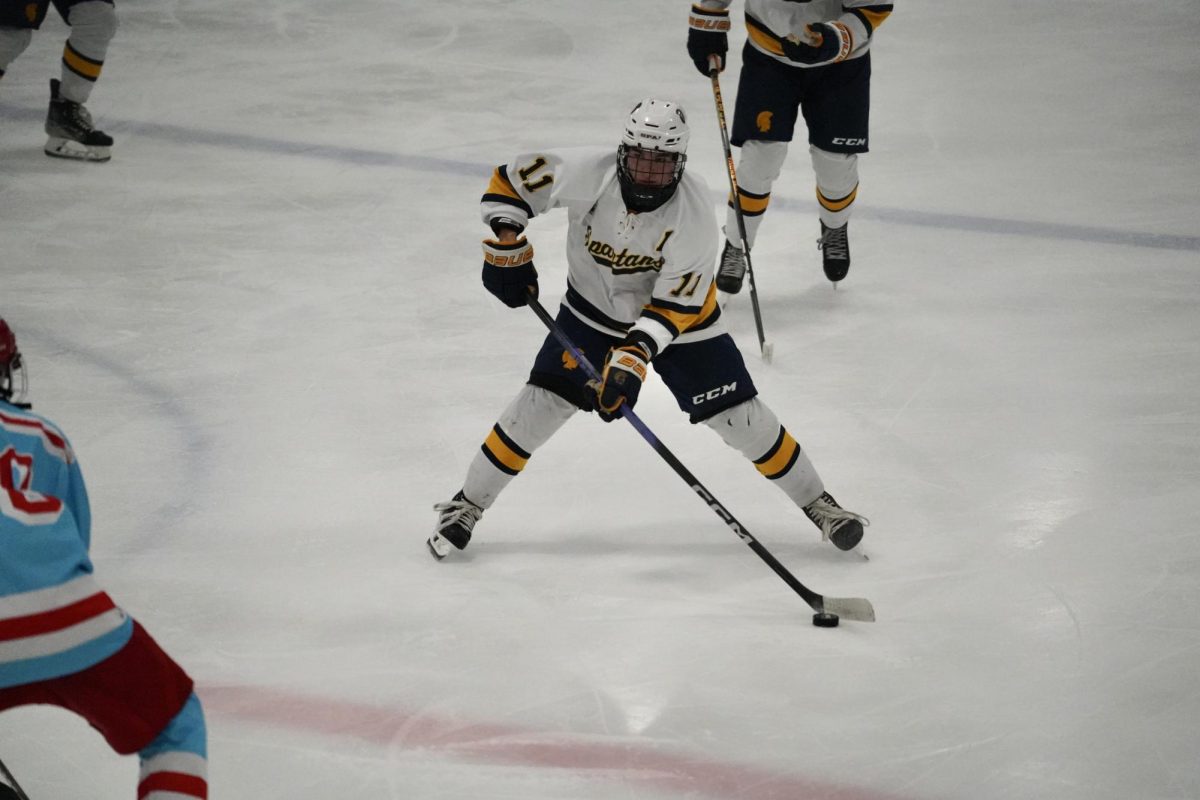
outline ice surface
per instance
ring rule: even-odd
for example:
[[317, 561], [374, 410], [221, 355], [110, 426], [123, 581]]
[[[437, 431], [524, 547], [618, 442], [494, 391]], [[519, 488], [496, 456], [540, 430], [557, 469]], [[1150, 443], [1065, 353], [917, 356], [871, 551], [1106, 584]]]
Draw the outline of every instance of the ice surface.
[[[690, 168], [706, 176], [720, 211], [726, 179], [711, 92], [684, 53], [687, 2], [160, 2], [129, 2], [89, 108], [116, 143], [109, 165], [72, 164], [43, 157], [41, 122], [66, 29], [54, 14], [0, 84], [0, 309], [17, 332], [29, 362], [34, 402], [72, 436], [93, 492], [95, 561], [104, 584], [195, 677], [209, 717], [212, 797], [593, 800], [1143, 799], [1200, 797], [1200, 159], [1198, 26], [1192, 3], [901, 2], [879, 32], [874, 55], [872, 141], [851, 229], [854, 269], [837, 292], [821, 276], [810, 164], [802, 144], [792, 149], [753, 254], [774, 364], [759, 363], [748, 296], [737, 296], [726, 313], [760, 388], [843, 504], [870, 517], [866, 561], [823, 544], [798, 510], [706, 429], [690, 426], [658, 382], [649, 383], [637, 410], [650, 427], [802, 582], [826, 594], [870, 597], [879, 622], [814, 629], [809, 608], [741, 543], [628, 426], [578, 417], [542, 450], [479, 525], [469, 551], [436, 564], [425, 549], [434, 503], [451, 497], [485, 434], [523, 380], [544, 331], [531, 312], [506, 310], [479, 286], [478, 201], [492, 166], [529, 147], [615, 142], [623, 115], [641, 95], [674, 97], [692, 112]], [[136, 767], [68, 713], [35, 707], [0, 717], [0, 754], [35, 800], [132, 796]], [[564, 289], [562, 215], [532, 225], [544, 298], [552, 305]], [[731, 116], [737, 81], [727, 72], [722, 85]], [[735, 3], [734, 62], [745, 32]]]

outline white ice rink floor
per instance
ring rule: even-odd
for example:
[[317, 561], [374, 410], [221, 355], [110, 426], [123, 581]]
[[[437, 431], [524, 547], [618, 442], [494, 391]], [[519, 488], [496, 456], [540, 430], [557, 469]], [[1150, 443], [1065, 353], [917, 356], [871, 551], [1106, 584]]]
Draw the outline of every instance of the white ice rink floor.
[[[684, 53], [688, 2], [546, 0], [458, 2], [118, 2], [122, 24], [89, 107], [117, 143], [109, 165], [74, 164], [43, 157], [41, 122], [66, 29], [54, 14], [0, 84], [0, 314], [16, 329], [30, 366], [34, 404], [71, 435], [93, 493], [95, 564], [106, 587], [195, 676], [210, 724], [211, 797], [544, 800], [1132, 800], [1200, 798], [1200, 61], [1195, 3], [898, 1], [875, 46], [871, 142], [851, 231], [854, 269], [836, 292], [821, 277], [811, 171], [803, 145], [792, 150], [753, 255], [774, 364], [760, 363], [748, 296], [734, 298], [725, 315], [760, 388], [843, 503], [871, 518], [864, 559], [833, 550], [780, 494], [706, 429], [689, 426], [659, 382], [647, 385], [640, 416], [799, 580], [826, 594], [870, 597], [879, 621], [817, 630], [806, 605], [737, 539], [628, 426], [579, 416], [543, 449], [480, 524], [467, 552], [437, 564], [424, 549], [436, 502], [449, 498], [496, 417], [523, 381], [545, 330], [530, 311], [505, 309], [479, 286], [479, 199], [493, 166], [530, 147], [616, 143], [623, 114], [642, 95], [672, 96], [692, 112], [690, 168], [707, 178], [719, 213], [726, 181], [712, 94]], [[132, 797], [137, 768], [65, 711], [23, 708], [0, 716], [0, 754], [35, 800]], [[553, 306], [564, 289], [562, 214], [532, 224], [544, 299]], [[736, 71], [722, 81], [731, 116]], [[745, 37], [737, 2], [733, 53]]]

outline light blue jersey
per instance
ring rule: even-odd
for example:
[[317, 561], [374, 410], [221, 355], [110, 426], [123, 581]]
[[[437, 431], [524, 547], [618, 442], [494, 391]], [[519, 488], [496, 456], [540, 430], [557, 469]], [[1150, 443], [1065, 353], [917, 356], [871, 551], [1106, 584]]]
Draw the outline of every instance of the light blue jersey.
[[91, 515], [84, 481], [70, 444], [58, 428], [38, 415], [0, 400], [0, 687], [14, 686], [75, 673], [104, 660], [123, 647], [132, 635], [132, 621], [96, 583], [89, 555]]

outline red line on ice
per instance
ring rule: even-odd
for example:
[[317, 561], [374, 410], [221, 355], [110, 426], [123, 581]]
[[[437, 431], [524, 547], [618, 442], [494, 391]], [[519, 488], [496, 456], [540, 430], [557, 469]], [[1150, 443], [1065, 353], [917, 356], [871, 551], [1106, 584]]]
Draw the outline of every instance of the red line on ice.
[[206, 709], [216, 715], [308, 733], [417, 750], [436, 750], [451, 758], [559, 769], [611, 772], [613, 779], [644, 784], [661, 790], [704, 794], [712, 797], [763, 800], [899, 800], [899, 796], [867, 789], [822, 782], [764, 768], [714, 761], [673, 752], [648, 741], [610, 741], [588, 736], [539, 731], [512, 726], [482, 723], [258, 687], [234, 686], [203, 686], [199, 691]]

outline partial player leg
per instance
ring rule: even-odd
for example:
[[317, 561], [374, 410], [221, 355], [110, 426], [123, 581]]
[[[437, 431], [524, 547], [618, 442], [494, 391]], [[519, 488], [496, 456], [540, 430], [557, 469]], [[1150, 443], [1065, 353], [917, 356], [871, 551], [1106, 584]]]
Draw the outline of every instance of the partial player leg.
[[[789, 142], [750, 140], [742, 145], [737, 172], [738, 198], [749, 244], [752, 248], [757, 231], [770, 200], [771, 188], [780, 175], [786, 156]], [[742, 241], [732, 196], [728, 201], [725, 228], [726, 240], [716, 278], [717, 288], [732, 295], [740, 291], [746, 271], [745, 245]]]
[[139, 752], [140, 764], [138, 794], [138, 800], [179, 800], [183, 798], [207, 798], [207, 739], [205, 719], [199, 699], [193, 692], [183, 707], [150, 744]]
[[51, 80], [51, 98], [45, 129], [48, 136], [45, 152], [51, 156], [91, 161], [108, 161], [111, 156], [112, 138], [94, 127], [91, 116], [85, 105], [101, 72], [109, 44], [117, 29], [117, 20], [113, 4], [104, 0], [87, 0], [75, 4], [62, 0], [57, 5], [71, 27], [71, 33], [64, 47], [60, 80]]
[[494, 426], [471, 463], [463, 487], [451, 500], [435, 505], [439, 515], [434, 532], [427, 542], [431, 552], [439, 559], [449, 554], [451, 545], [460, 550], [468, 545], [475, 524], [513, 478], [520, 474], [534, 451], [543, 444], [578, 410], [575, 405], [558, 395], [542, 387], [526, 384], [512, 401]]
[[869, 118], [871, 59], [869, 52], [861, 57], [811, 70], [815, 78], [802, 102], [802, 111], [809, 128], [810, 152], [815, 175], [822, 234], [818, 244], [823, 256], [823, 267], [827, 278], [835, 283], [845, 278], [850, 267], [848, 224], [859, 186], [858, 155], [869, 151]]
[[752, 461], [758, 471], [788, 496], [822, 532], [823, 539], [832, 541], [839, 549], [848, 550], [856, 546], [863, 536], [864, 518], [841, 509], [825, 491], [821, 479], [805, 453], [767, 405], [756, 397], [705, 420], [706, 424], [720, 435], [726, 443]]
[[851, 208], [857, 196], [858, 182], [857, 155], [852, 153], [830, 153], [814, 146], [810, 148], [817, 186], [816, 193], [820, 211], [821, 237], [816, 241], [823, 257], [823, 268], [827, 278], [835, 283], [845, 278], [850, 268], [850, 255], [848, 239], [848, 224], [851, 214]]
[[742, 148], [737, 169], [738, 203], [743, 213], [747, 242], [742, 241], [732, 197], [728, 198], [728, 209], [724, 228], [727, 239], [717, 277], [717, 287], [730, 294], [740, 290], [746, 268], [743, 254], [746, 247], [753, 247], [757, 230], [770, 199], [771, 188], [779, 175], [795, 131], [801, 100], [805, 92], [805, 70], [793, 68], [759, 52], [748, 41], [743, 49], [734, 116], [730, 140], [732, 145]]
[[841, 510], [827, 493], [814, 467], [793, 437], [780, 423], [774, 412], [760, 399], [740, 353], [729, 334], [723, 333], [712, 338], [669, 346], [655, 361], [655, 369], [693, 423], [702, 422], [717, 432], [726, 443], [752, 461], [759, 472], [778, 487], [821, 529], [823, 537], [842, 549], [851, 549], [861, 538], [865, 520], [848, 512], [838, 515], [833, 509]]

